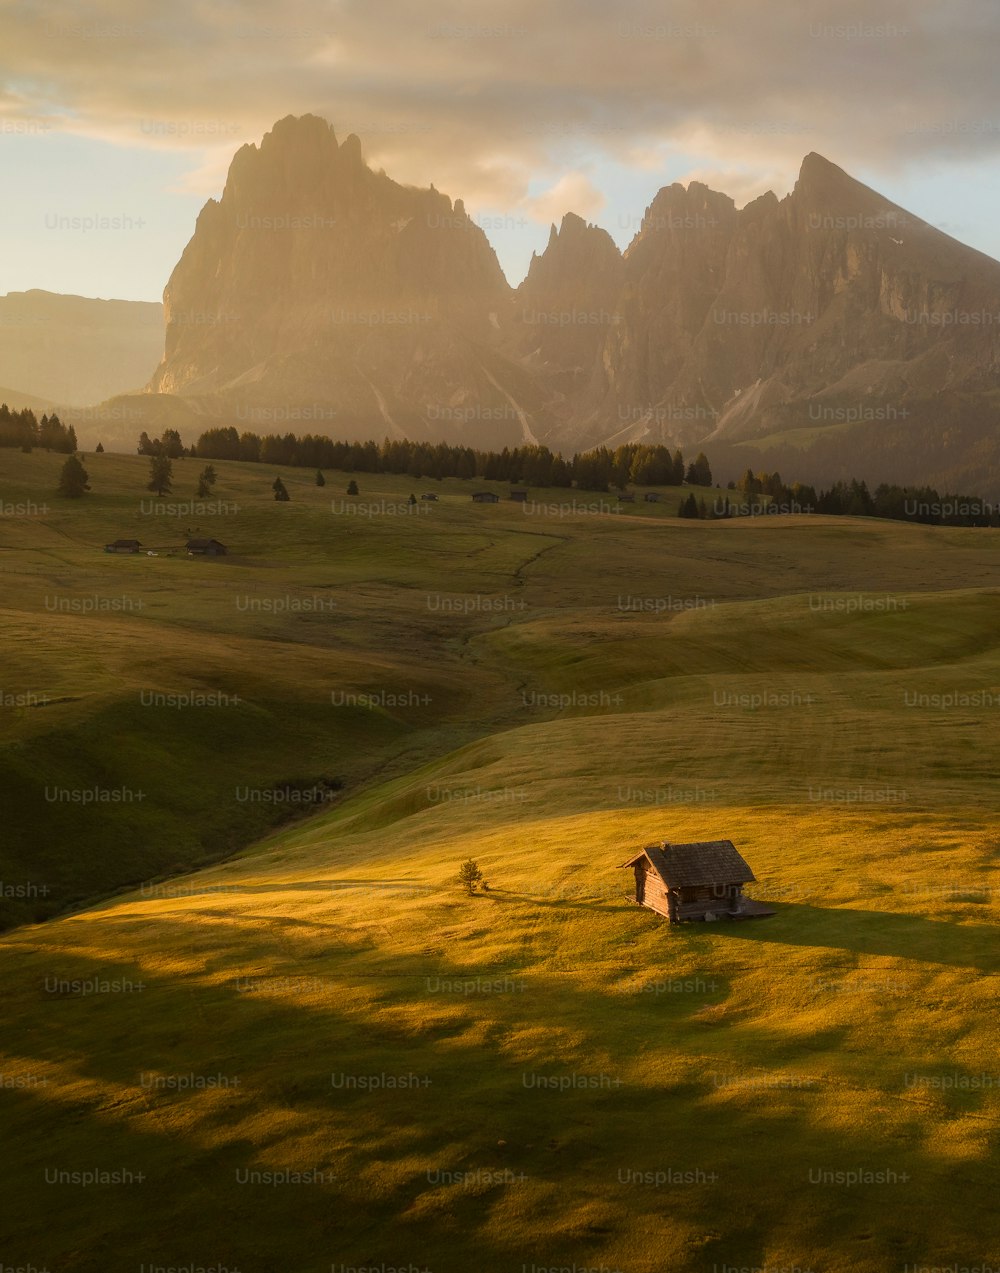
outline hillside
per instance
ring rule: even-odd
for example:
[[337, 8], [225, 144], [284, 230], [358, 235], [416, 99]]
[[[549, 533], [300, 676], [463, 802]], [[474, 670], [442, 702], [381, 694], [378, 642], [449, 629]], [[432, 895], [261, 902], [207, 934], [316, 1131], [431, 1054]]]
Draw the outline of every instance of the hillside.
[[[996, 1139], [1000, 1122], [996, 1052], [1000, 838], [993, 788], [1000, 752], [991, 716], [1000, 699], [996, 533], [811, 517], [687, 523], [664, 504], [623, 515], [572, 507], [573, 492], [532, 492], [532, 507], [472, 505], [469, 483], [366, 477], [349, 513], [338, 473], [320, 490], [301, 469], [281, 472], [293, 501], [273, 503], [270, 468], [219, 462], [218, 499], [241, 507], [188, 518], [141, 512], [146, 464], [137, 457], [85, 456], [94, 492], [76, 504], [50, 497], [58, 456], [5, 455], [8, 497], [49, 507], [4, 522], [6, 694], [44, 691], [52, 702], [3, 712], [3, 798], [37, 832], [5, 848], [4, 885], [76, 881], [82, 862], [141, 873], [145, 886], [0, 939], [6, 1041], [1, 1062], [9, 1257], [70, 1272], [183, 1264], [300, 1273], [338, 1265], [445, 1270], [566, 1267], [695, 1273], [730, 1265], [869, 1273], [907, 1265], [982, 1264], [995, 1257]], [[630, 875], [615, 868], [644, 842], [721, 837], [737, 842], [778, 914], [758, 923], [671, 927], [629, 903]], [[270, 812], [240, 801], [237, 791], [326, 776], [345, 785], [316, 816], [268, 831]], [[188, 526], [230, 544], [228, 558], [108, 557], [99, 546], [121, 534], [168, 553]], [[142, 807], [61, 810], [44, 787], [148, 789]], [[147, 691], [239, 694], [239, 705], [143, 706]], [[483, 866], [491, 891], [464, 899], [452, 877], [470, 855]], [[188, 499], [198, 461], [175, 461], [175, 500]], [[55, 1171], [132, 1173], [86, 1189]], [[172, 860], [236, 856], [166, 880]], [[405, 496], [434, 486], [439, 502], [412, 514]], [[98, 601], [143, 602], [114, 612]]]
[[5, 403], [13, 410], [29, 409], [39, 414], [50, 412], [55, 404], [52, 399], [43, 398], [17, 390], [0, 387], [0, 403]]
[[147, 382], [161, 354], [163, 339], [163, 309], [159, 303], [86, 298], [34, 290], [0, 295], [0, 384], [14, 384], [41, 401], [44, 409], [54, 403], [86, 408], [118, 394], [141, 388]]

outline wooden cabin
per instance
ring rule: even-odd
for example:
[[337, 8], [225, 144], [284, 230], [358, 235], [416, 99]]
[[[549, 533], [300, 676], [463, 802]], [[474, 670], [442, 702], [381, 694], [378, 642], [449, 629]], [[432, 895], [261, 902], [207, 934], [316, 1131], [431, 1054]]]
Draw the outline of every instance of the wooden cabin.
[[422, 493], [420, 498], [424, 501], [438, 501], [438, 493]]
[[635, 495], [632, 493], [619, 493], [618, 498], [619, 502], [635, 502]]
[[691, 920], [743, 919], [773, 915], [774, 911], [742, 894], [744, 884], [755, 882], [754, 873], [730, 840], [680, 844], [663, 843], [647, 846], [619, 868], [633, 867], [636, 887], [636, 903], [647, 907], [675, 923]]
[[661, 492], [646, 492], [643, 499], [647, 502], [661, 502], [663, 498]]
[[119, 539], [106, 545], [104, 551], [110, 553], [121, 553], [134, 554], [139, 552], [141, 548], [141, 543], [136, 539]]
[[501, 499], [497, 493], [486, 491], [472, 493], [472, 500], [481, 503], [496, 503]]
[[518, 502], [526, 502], [528, 498], [528, 491], [525, 489], [511, 489], [509, 499]]
[[192, 555], [226, 555], [227, 549], [221, 542], [215, 539], [195, 538], [187, 541], [186, 548], [187, 552]]

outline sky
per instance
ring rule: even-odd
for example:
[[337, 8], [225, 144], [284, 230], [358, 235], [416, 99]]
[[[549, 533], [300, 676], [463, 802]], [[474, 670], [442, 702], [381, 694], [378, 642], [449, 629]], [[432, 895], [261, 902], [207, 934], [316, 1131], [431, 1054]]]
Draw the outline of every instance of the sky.
[[1000, 96], [996, 93], [1000, 8], [995, 0], [885, 0], [679, 0], [657, 5], [634, 0], [497, 0], [487, 5], [407, 0], [193, 0], [72, 3], [0, 0], [0, 158], [6, 193], [0, 205], [0, 294], [29, 288], [124, 299], [157, 300], [207, 198], [220, 196], [231, 156], [285, 115], [314, 113], [331, 121], [339, 138], [358, 133], [367, 162], [403, 183], [434, 186], [464, 203], [485, 228], [510, 282], [518, 284], [553, 223], [569, 210], [603, 226], [624, 249], [659, 187], [696, 178], [744, 203], [771, 188], [780, 198], [792, 188], [803, 155], [815, 150], [905, 208], [987, 254], [1000, 258]]

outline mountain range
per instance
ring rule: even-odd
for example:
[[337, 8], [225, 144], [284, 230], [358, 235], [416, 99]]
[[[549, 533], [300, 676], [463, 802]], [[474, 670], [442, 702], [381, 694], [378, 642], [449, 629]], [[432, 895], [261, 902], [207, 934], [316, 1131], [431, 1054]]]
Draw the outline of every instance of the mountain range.
[[237, 151], [220, 200], [209, 199], [164, 292], [165, 349], [143, 397], [120, 400], [130, 426], [139, 415], [179, 421], [184, 428], [225, 422], [257, 432], [317, 432], [340, 438], [404, 436], [490, 447], [538, 441], [565, 452], [641, 439], [704, 450], [730, 467], [782, 467], [801, 480], [823, 480], [852, 473], [874, 479], [1000, 485], [1000, 265], [897, 206], [816, 153], [805, 157], [794, 189], [782, 200], [769, 192], [743, 207], [698, 181], [659, 190], [624, 252], [602, 228], [568, 212], [517, 288], [509, 286], [485, 233], [463, 205], [434, 189], [403, 186], [366, 164], [358, 137], [337, 138], [329, 122], [305, 115], [280, 120], [260, 143]]
[[163, 349], [163, 308], [161, 303], [95, 299], [34, 289], [0, 296], [0, 385], [14, 387], [0, 391], [0, 395], [10, 406], [49, 409], [54, 405], [72, 404], [79, 408], [127, 391], [142, 390]]

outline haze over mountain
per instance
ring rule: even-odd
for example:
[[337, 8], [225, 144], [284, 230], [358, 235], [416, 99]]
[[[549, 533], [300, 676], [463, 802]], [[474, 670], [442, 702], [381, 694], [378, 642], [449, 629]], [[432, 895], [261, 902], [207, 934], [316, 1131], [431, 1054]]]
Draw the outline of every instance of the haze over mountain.
[[12, 406], [67, 404], [85, 406], [119, 394], [139, 389], [146, 383], [162, 352], [163, 310], [160, 303], [96, 299], [33, 290], [0, 296], [0, 384], [12, 387], [3, 397]]
[[568, 213], [517, 289], [508, 286], [483, 229], [456, 203], [434, 189], [407, 188], [366, 167], [356, 136], [339, 143], [329, 123], [308, 115], [283, 119], [256, 145], [244, 146], [234, 157], [222, 198], [208, 202], [165, 291], [166, 349], [149, 390], [181, 399], [187, 411], [259, 431], [317, 431], [340, 437], [403, 435], [492, 446], [537, 440], [565, 450], [645, 438], [741, 456], [749, 442], [796, 466], [796, 475], [823, 478], [850, 471], [881, 478], [969, 480], [992, 472], [1000, 428], [995, 401], [1000, 380], [1000, 266], [883, 198], [816, 153], [805, 157], [794, 190], [782, 201], [768, 193], [739, 210], [731, 198], [698, 182], [661, 189], [624, 254], [604, 231]]

